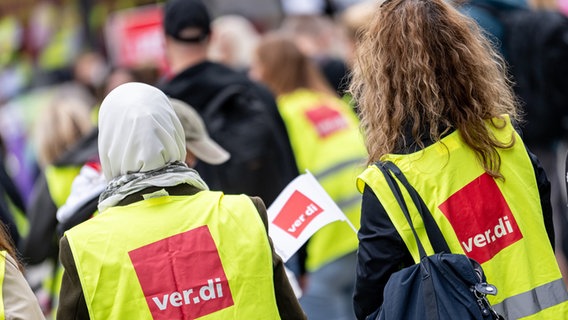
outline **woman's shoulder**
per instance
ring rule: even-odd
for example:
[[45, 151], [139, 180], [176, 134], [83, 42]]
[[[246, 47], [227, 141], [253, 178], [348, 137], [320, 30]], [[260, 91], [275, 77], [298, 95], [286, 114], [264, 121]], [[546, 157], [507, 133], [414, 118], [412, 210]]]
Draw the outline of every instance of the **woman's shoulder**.
[[3, 303], [5, 308], [5, 314], [7, 319], [44, 319], [44, 317], [37, 300], [24, 276], [19, 268], [19, 264], [17, 263], [15, 258], [8, 254], [6, 254], [5, 261], [5, 267], [4, 280], [2, 284]]

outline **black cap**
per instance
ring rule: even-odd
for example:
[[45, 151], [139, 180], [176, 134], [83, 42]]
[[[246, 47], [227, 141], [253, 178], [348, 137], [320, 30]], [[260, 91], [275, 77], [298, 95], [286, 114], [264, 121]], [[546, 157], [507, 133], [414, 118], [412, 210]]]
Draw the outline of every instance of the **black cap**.
[[[170, 36], [180, 41], [189, 42], [201, 42], [209, 35], [211, 30], [210, 27], [211, 20], [207, 8], [201, 0], [170, 0], [165, 3], [163, 23], [165, 34]], [[182, 31], [189, 28], [195, 28], [201, 31], [199, 34], [184, 35]]]

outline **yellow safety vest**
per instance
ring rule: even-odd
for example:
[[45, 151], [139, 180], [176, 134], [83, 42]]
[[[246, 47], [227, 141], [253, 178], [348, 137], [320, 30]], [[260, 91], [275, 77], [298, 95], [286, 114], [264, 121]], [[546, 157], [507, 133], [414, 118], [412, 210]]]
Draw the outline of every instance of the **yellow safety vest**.
[[[498, 129], [488, 123], [488, 127], [499, 141], [509, 142], [514, 135], [515, 143], [512, 148], [498, 150], [502, 161], [500, 170], [505, 179], [494, 179], [484, 171], [471, 148], [466, 145], [458, 132], [454, 132], [436, 143], [420, 151], [406, 155], [387, 154], [381, 160], [395, 163], [422, 197], [440, 228], [452, 252], [465, 254], [481, 263], [488, 280], [498, 288], [498, 295], [488, 297], [495, 309], [507, 319], [565, 319], [568, 315], [568, 295], [544, 225], [539, 193], [533, 167], [523, 142], [505, 116], [506, 126], [502, 129]], [[419, 261], [418, 249], [407, 221], [379, 169], [373, 164], [361, 174], [357, 184], [362, 193], [365, 183], [374, 191], [409, 250], [415, 262]], [[424, 225], [414, 205], [409, 205], [409, 210], [418, 234], [428, 254], [434, 254], [425, 232]], [[413, 203], [407, 192], [403, 191], [406, 203]], [[500, 120], [494, 119], [495, 123], [504, 123]]]
[[52, 199], [57, 208], [60, 208], [66, 201], [70, 194], [73, 180], [79, 175], [82, 165], [60, 166], [49, 165], [45, 169], [46, 182]]
[[0, 320], [4, 320], [5, 318], [5, 312], [3, 296], [3, 284], [5, 273], [6, 256], [7, 252], [5, 250], [1, 250], [3, 251], [0, 251]]
[[[288, 94], [278, 96], [278, 108], [285, 124], [300, 173], [304, 173], [306, 169], [312, 173], [330, 196], [338, 205], [357, 229], [360, 224], [360, 207], [361, 197], [354, 186], [357, 176], [363, 169], [364, 160], [367, 155], [362, 136], [358, 128], [358, 120], [351, 107], [342, 100], [304, 89], [300, 89]], [[306, 264], [308, 271], [316, 270], [323, 265], [357, 249], [358, 241], [356, 235], [346, 222], [339, 221], [330, 224], [318, 231], [310, 238], [307, 248], [308, 254]]]
[[191, 196], [163, 196], [144, 200], [125, 206], [114, 207], [65, 232], [76, 264], [89, 314], [91, 319], [252, 319], [261, 317], [265, 319], [280, 319], [276, 303], [273, 280], [272, 253], [264, 225], [251, 200], [245, 195], [232, 196], [217, 192], [203, 191]]

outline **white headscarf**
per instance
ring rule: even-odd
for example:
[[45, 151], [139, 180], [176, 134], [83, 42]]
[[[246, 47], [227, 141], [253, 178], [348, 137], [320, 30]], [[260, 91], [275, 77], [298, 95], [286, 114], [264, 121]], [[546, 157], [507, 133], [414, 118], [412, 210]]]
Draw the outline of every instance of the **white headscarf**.
[[181, 184], [189, 184], [201, 190], [208, 190], [207, 186], [196, 171], [187, 167], [183, 161], [186, 157], [185, 136], [183, 128], [166, 95], [158, 89], [146, 84], [133, 82], [119, 86], [109, 93], [102, 102], [99, 113], [99, 137], [98, 144], [101, 167], [108, 184], [99, 199], [98, 210], [102, 212], [118, 203], [127, 196], [153, 186], [162, 187], [175, 186]]
[[98, 145], [101, 165], [105, 177], [108, 181], [116, 177], [130, 173], [151, 171], [176, 161], [183, 162], [186, 156], [185, 139], [183, 128], [166, 95], [155, 87], [141, 83], [131, 82], [119, 86], [110, 92], [102, 102], [99, 113], [99, 134]]

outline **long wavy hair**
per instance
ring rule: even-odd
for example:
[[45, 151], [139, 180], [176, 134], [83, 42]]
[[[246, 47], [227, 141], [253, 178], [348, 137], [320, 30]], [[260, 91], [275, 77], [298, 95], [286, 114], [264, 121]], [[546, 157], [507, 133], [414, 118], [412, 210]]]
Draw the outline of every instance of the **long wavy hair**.
[[315, 62], [300, 50], [293, 40], [286, 35], [276, 32], [272, 32], [263, 36], [256, 50], [256, 63], [260, 65], [262, 72], [260, 80], [266, 84], [275, 95], [279, 95], [291, 92], [300, 88], [304, 88], [323, 93], [334, 95], [336, 94], [318, 68]]
[[[385, 154], [394, 152], [401, 146], [415, 145], [424, 149], [424, 141], [438, 141], [449, 131], [458, 130], [466, 144], [474, 150], [486, 172], [494, 177], [502, 177], [499, 171], [501, 162], [497, 149], [511, 147], [515, 142], [514, 136], [506, 143], [499, 142], [490, 131], [487, 120], [507, 114], [515, 121], [520, 121], [520, 115], [503, 60], [480, 31], [474, 21], [464, 16], [443, 0], [387, 0], [377, 8], [374, 17], [365, 31], [357, 49], [356, 58], [350, 90], [358, 104], [361, 118], [361, 127], [365, 134], [370, 163], [377, 161]], [[495, 128], [503, 128], [505, 121], [489, 121]]]

